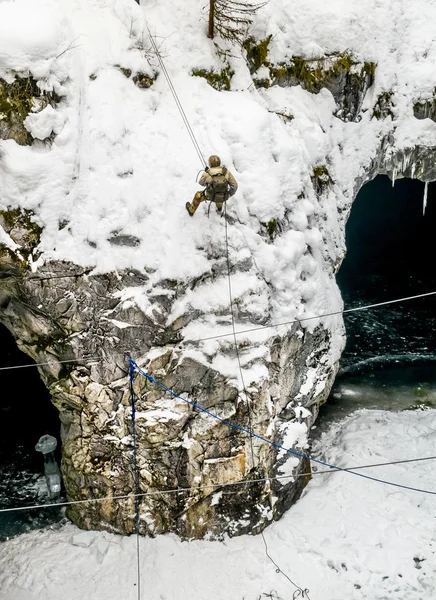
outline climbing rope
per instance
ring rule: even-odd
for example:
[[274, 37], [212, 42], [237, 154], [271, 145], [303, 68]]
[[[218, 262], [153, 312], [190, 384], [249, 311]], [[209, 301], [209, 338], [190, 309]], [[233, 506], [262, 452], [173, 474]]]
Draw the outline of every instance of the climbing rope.
[[170, 77], [156, 43], [151, 33], [147, 23], [146, 26], [152, 46], [157, 57], [162, 71], [166, 79], [175, 101], [182, 118], [200, 161], [203, 167], [205, 164], [205, 159], [195, 135], [187, 117], [177, 93]]
[[155, 384], [162, 389], [196, 409], [204, 413], [226, 425], [234, 429], [250, 435], [274, 447], [287, 453], [328, 468], [333, 470], [352, 474], [359, 477], [390, 486], [431, 495], [436, 495], [436, 491], [422, 489], [393, 482], [360, 473], [348, 468], [336, 466], [311, 456], [283, 446], [259, 434], [241, 426], [224, 419], [216, 414], [198, 404], [191, 401], [181, 396], [169, 388], [139, 367], [133, 359], [129, 357], [133, 364], [135, 369], [147, 379], [151, 383]]
[[135, 520], [136, 540], [137, 562], [137, 594], [138, 600], [141, 598], [141, 587], [140, 552], [139, 521], [139, 476], [137, 464], [137, 442], [135, 417], [136, 411], [134, 385], [134, 377], [135, 369], [131, 360], [129, 363], [129, 381], [130, 391], [131, 409], [132, 431], [133, 453], [134, 480], [135, 490]]
[[[236, 335], [234, 312], [233, 311], [233, 300], [231, 280], [231, 274], [229, 252], [227, 214], [227, 202], [224, 203], [225, 237], [228, 284], [230, 307], [234, 344], [238, 365], [244, 395], [248, 413], [249, 430], [253, 431], [252, 416], [250, 401], [245, 384]], [[296, 589], [293, 598], [297, 598], [296, 593], [303, 598], [309, 598], [309, 590], [302, 588], [291, 579], [280, 567], [275, 560], [271, 557], [265, 535], [261, 530], [261, 537], [264, 543], [266, 556], [275, 567], [277, 573], [282, 574]], [[252, 460], [252, 465], [254, 468], [255, 457], [254, 453], [253, 436], [249, 435]]]
[[10, 370], [24, 368], [43, 366], [53, 366], [53, 364], [58, 364], [77, 363], [81, 362], [86, 361], [83, 366], [90, 366], [101, 363], [103, 360], [96, 358], [97, 359], [81, 358], [77, 358], [69, 360], [64, 360], [58, 361], [60, 360], [55, 359], [51, 362], [34, 363], [30, 364], [22, 365], [16, 365], [0, 367], [0, 371]]

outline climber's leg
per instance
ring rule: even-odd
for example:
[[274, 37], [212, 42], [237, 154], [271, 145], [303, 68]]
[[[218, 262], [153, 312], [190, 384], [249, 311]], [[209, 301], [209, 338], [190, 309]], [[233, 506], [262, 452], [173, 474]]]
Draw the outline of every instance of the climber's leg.
[[190, 215], [193, 216], [194, 214], [201, 202], [205, 200], [205, 196], [203, 191], [198, 191], [194, 196], [194, 197], [191, 203], [186, 203], [186, 207]]

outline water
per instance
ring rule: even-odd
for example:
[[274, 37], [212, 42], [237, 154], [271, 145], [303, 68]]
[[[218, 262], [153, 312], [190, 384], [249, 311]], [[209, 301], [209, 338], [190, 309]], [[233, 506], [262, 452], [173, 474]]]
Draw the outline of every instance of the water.
[[[35, 446], [42, 434], [51, 434], [59, 440], [60, 423], [57, 411], [50, 401], [50, 395], [40, 379], [37, 369], [32, 367], [21, 370], [0, 371], [0, 509], [47, 503], [49, 499], [46, 483], [43, 474], [44, 463], [42, 455], [35, 450]], [[0, 513], [0, 541], [35, 528], [51, 526], [63, 520], [63, 512], [58, 508], [22, 512]], [[0, 366], [8, 366], [20, 364], [32, 364], [32, 360], [18, 349], [11, 335], [6, 328], [0, 325]]]
[[[340, 420], [360, 408], [398, 411], [436, 406], [436, 295], [425, 298], [346, 315], [347, 344], [341, 361], [341, 367], [328, 401], [322, 409], [311, 438], [318, 437], [333, 422]], [[434, 232], [436, 228], [436, 184], [430, 184], [427, 189], [426, 210], [423, 216], [422, 203], [424, 184], [410, 180], [397, 180], [394, 188], [387, 177], [379, 176], [363, 188], [356, 199], [346, 229], [347, 255], [337, 277], [346, 308], [375, 303], [436, 290], [436, 270], [434, 266]]]
[[365, 360], [345, 369], [339, 373], [328, 401], [321, 409], [319, 418], [311, 435], [312, 440], [320, 437], [322, 433], [328, 430], [332, 423], [338, 422], [359, 409], [396, 411], [436, 408], [436, 357], [421, 355], [396, 355], [389, 357], [384, 355], [378, 359], [371, 359]]

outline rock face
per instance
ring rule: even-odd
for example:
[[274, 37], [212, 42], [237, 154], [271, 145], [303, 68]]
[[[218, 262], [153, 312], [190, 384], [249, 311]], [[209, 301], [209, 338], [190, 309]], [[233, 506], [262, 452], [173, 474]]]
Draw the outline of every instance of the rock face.
[[[307, 434], [332, 386], [345, 337], [340, 311], [342, 304], [334, 278], [345, 252], [345, 222], [359, 188], [378, 173], [435, 180], [435, 132], [432, 63], [426, 89], [409, 86], [410, 62], [401, 70], [392, 51], [383, 65], [367, 46], [368, 61], [358, 41], [342, 52], [316, 45], [316, 59], [297, 43], [289, 50], [290, 35], [280, 13], [288, 3], [269, 1], [282, 33], [276, 36], [269, 19], [259, 17], [259, 41], [247, 43], [239, 61], [215, 53], [190, 10], [166, 14], [176, 31], [189, 31], [190, 47], [179, 53], [186, 38], [168, 35], [169, 53], [179, 59], [170, 71], [205, 140], [224, 132], [223, 148], [241, 185], [225, 219], [199, 213], [190, 221], [179, 198], [193, 188], [185, 173], [194, 167], [179, 137], [180, 120], [165, 82], [148, 64], [142, 36], [140, 7], [120, 1], [99, 9], [108, 29], [93, 26], [91, 13], [86, 36], [64, 13], [65, 36], [53, 37], [50, 61], [31, 47], [18, 75], [35, 70], [41, 75], [36, 85], [56, 94], [56, 102], [19, 118], [34, 145], [18, 148], [8, 131], [0, 150], [0, 320], [12, 331], [20, 348], [41, 364], [40, 373], [59, 412], [62, 428], [62, 472], [68, 497], [73, 500], [105, 498], [104, 502], [70, 505], [68, 516], [82, 528], [131, 533], [135, 527], [132, 428], [128, 365], [124, 352], [129, 351], [140, 367], [182, 398], [176, 398], [137, 374], [134, 381], [140, 497], [140, 533], [150, 535], [171, 531], [188, 538], [256, 533], [282, 514], [298, 497], [308, 479], [306, 461], [226, 425], [184, 402], [182, 397], [243, 428], [300, 453], [307, 451]], [[225, 71], [231, 92], [216, 92], [200, 77], [191, 77], [195, 69], [210, 73]], [[62, 47], [63, 40], [80, 35], [81, 55]], [[15, 75], [12, 53], [0, 70], [11, 81]], [[86, 27], [87, 3], [81, 0], [80, 27]], [[109, 31], [120, 37], [112, 49]], [[232, 336], [235, 323], [238, 353]], [[138, 76], [147, 85], [134, 85]]]
[[[189, 355], [194, 346], [179, 343], [178, 324], [166, 328], [165, 321], [175, 298], [186, 292], [186, 284], [169, 283], [153, 306], [158, 319], [147, 318], [137, 307], [126, 308], [113, 297], [125, 288], [145, 284], [148, 275], [130, 272], [120, 277], [113, 275], [91, 276], [73, 265], [52, 263], [32, 276], [17, 262], [4, 257], [2, 263], [1, 296], [2, 320], [15, 335], [20, 348], [45, 365], [39, 369], [61, 417], [63, 449], [62, 470], [69, 498], [81, 499], [127, 495], [133, 490], [131, 409], [126, 362], [122, 351], [129, 350], [134, 357], [149, 356], [143, 363], [148, 372], [170, 389], [237, 425], [248, 428], [279, 443], [284, 440], [289, 423], [311, 424], [329, 391], [336, 370], [327, 361], [331, 335], [322, 327], [309, 334], [296, 324], [285, 336], [271, 338], [268, 374], [262, 387], [249, 387], [247, 400], [232, 380]], [[137, 376], [135, 384], [137, 399], [136, 420], [141, 493], [180, 489], [181, 493], [141, 497], [141, 533], [152, 535], [172, 530], [185, 537], [198, 537], [259, 531], [273, 518], [278, 518], [301, 492], [306, 479], [250, 483], [251, 479], [277, 476], [286, 462], [291, 461], [295, 474], [308, 468], [304, 462], [278, 454], [275, 449], [226, 426], [163, 392], [144, 378]], [[83, 528], [101, 528], [128, 533], [134, 531], [134, 505], [132, 500], [108, 501], [87, 505], [80, 504], [69, 508], [69, 517]], [[318, 383], [317, 388], [306, 384], [306, 393], [300, 393], [309, 373]], [[245, 480], [246, 485], [229, 488], [220, 493], [220, 485]], [[234, 351], [230, 342], [227, 352], [232, 357]]]

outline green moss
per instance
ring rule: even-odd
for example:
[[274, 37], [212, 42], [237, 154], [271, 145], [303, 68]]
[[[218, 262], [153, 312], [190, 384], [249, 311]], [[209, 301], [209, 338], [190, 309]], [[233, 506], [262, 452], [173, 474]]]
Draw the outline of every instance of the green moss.
[[33, 252], [39, 244], [42, 230], [40, 226], [32, 220], [34, 214], [31, 210], [13, 209], [12, 210], [0, 211], [0, 219], [6, 231], [10, 234], [15, 229], [23, 231], [24, 229], [24, 235], [20, 235], [20, 246], [24, 247], [27, 252]]
[[369, 77], [373, 78], [375, 75], [376, 68], [376, 64], [372, 62], [364, 62], [364, 66], [363, 67], [362, 72], [367, 74]]
[[230, 66], [227, 66], [219, 72], [213, 71], [208, 71], [204, 69], [195, 69], [192, 71], [192, 75], [197, 77], [201, 77], [205, 79], [213, 88], [219, 91], [223, 91], [224, 90], [229, 91], [231, 86], [231, 79], [234, 73]]
[[272, 34], [266, 38], [256, 43], [255, 38], [251, 37], [244, 41], [242, 45], [246, 51], [247, 55], [247, 59], [251, 72], [257, 71], [260, 67], [264, 65], [268, 65], [267, 61], [269, 46], [272, 38]]
[[31, 138], [24, 126], [24, 121], [31, 110], [33, 105], [33, 99], [36, 94], [34, 82], [30, 77], [26, 78], [20, 78], [16, 77], [12, 83], [8, 83], [4, 80], [0, 78], [0, 123], [6, 123], [10, 128], [15, 127], [14, 138], [19, 144], [24, 145], [31, 143]]
[[277, 80], [296, 79], [303, 87], [309, 91], [315, 91], [319, 86], [322, 79], [322, 69], [319, 63], [317, 64], [313, 61], [304, 59], [300, 57], [293, 57], [291, 63], [287, 64], [283, 63], [277, 66], [271, 66], [270, 69], [271, 78]]
[[128, 68], [123, 67], [117, 64], [115, 65], [114, 65], [126, 78], [130, 78], [132, 74], [132, 70]]
[[326, 166], [322, 165], [323, 166], [318, 166], [313, 168], [313, 176], [319, 178], [323, 177], [324, 179], [326, 176], [329, 177], [329, 174]]
[[351, 54], [345, 54], [343, 55], [339, 55], [337, 60], [335, 61], [333, 67], [329, 70], [336, 74], [345, 73], [349, 73], [354, 64], [356, 64], [352, 59]]
[[24, 120], [32, 108], [34, 93], [34, 87], [30, 78], [23, 79], [16, 77], [12, 83], [8, 83], [4, 80], [0, 78], [0, 115], [10, 123], [14, 116], [17, 116]]
[[261, 225], [263, 229], [263, 233], [268, 235], [270, 241], [272, 242], [275, 238], [280, 228], [280, 224], [277, 218], [273, 218], [275, 219], [272, 219], [268, 222], [261, 222]]
[[375, 63], [365, 62], [359, 71], [359, 63], [348, 53], [337, 54], [315, 59], [307, 59], [296, 56], [288, 63], [281, 63], [277, 65], [269, 65], [271, 78], [280, 84], [287, 84], [289, 80], [294, 80], [307, 90], [313, 92], [317, 92], [324, 87], [328, 88], [331, 81], [343, 76], [351, 78], [354, 85], [358, 85], [369, 77], [373, 79], [376, 67]]
[[31, 143], [33, 138], [27, 131], [24, 125], [24, 121], [34, 106], [35, 99], [41, 99], [44, 105], [53, 104], [60, 100], [54, 93], [41, 92], [37, 85], [36, 80], [29, 76], [24, 78], [17, 77], [10, 83], [0, 78], [0, 128], [5, 125], [7, 129], [6, 134], [3, 131], [3, 136], [7, 138], [11, 138], [21, 145], [27, 145]]
[[313, 173], [312, 178], [314, 186], [320, 194], [325, 188], [333, 183], [333, 181], [326, 166], [322, 165], [313, 168]]
[[269, 79], [265, 79], [263, 78], [261, 79], [257, 79], [255, 80], [255, 84], [257, 88], [262, 88], [267, 89], [271, 86], [271, 82]]

